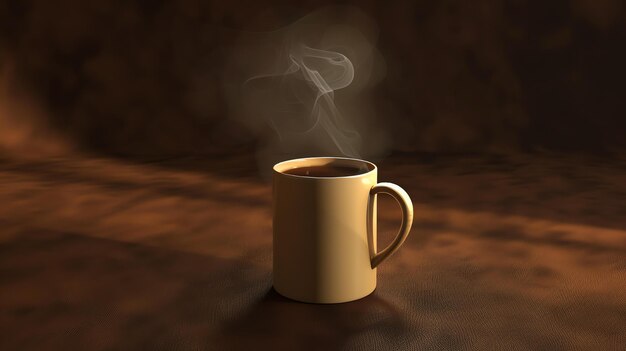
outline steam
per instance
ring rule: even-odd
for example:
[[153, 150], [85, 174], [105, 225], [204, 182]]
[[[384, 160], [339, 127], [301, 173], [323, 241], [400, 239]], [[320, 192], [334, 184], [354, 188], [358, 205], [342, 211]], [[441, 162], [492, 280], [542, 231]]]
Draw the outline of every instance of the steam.
[[290, 158], [308, 156], [343, 156], [361, 158], [370, 158], [383, 152], [387, 143], [373, 108], [368, 104], [370, 88], [382, 78], [382, 59], [373, 44], [376, 38], [376, 26], [363, 14], [354, 8], [326, 8], [309, 15], [291, 25], [280, 30], [268, 33], [249, 33], [242, 35], [239, 46], [233, 50], [231, 66], [227, 71], [225, 81], [232, 83], [226, 90], [229, 94], [232, 116], [250, 130], [259, 140], [259, 158], [262, 168], [266, 168], [274, 162]]
[[[284, 74], [285, 78], [304, 79], [315, 94], [310, 113], [312, 126], [297, 134], [315, 133], [319, 127], [330, 137], [333, 143], [343, 155], [353, 157], [361, 157], [357, 147], [360, 143], [360, 135], [344, 118], [335, 103], [334, 91], [348, 87], [354, 78], [354, 68], [350, 60], [344, 54], [312, 48], [300, 43], [290, 51], [291, 65]], [[283, 131], [281, 126], [285, 124], [280, 122], [276, 116], [270, 116], [270, 125], [283, 141], [298, 137], [293, 132]], [[249, 83], [256, 79], [266, 79], [270, 77], [259, 77], [246, 81]], [[295, 96], [299, 103], [305, 104], [308, 102]], [[285, 133], [291, 134], [286, 137]]]

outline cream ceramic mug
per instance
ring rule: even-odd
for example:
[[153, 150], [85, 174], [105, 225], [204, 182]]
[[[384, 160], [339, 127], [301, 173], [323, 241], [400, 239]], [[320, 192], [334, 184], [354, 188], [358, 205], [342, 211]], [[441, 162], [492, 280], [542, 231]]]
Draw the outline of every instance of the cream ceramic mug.
[[[290, 160], [276, 164], [273, 169], [273, 282], [275, 290], [282, 295], [295, 300], [314, 303], [339, 303], [359, 299], [372, 293], [376, 287], [376, 267], [399, 248], [409, 234], [413, 219], [413, 207], [409, 195], [400, 187], [391, 183], [377, 183], [377, 167], [372, 163], [357, 159], [330, 157], [316, 157]], [[390, 245], [378, 253], [376, 246], [377, 238], [376, 201], [378, 193], [387, 193], [394, 197], [402, 208], [403, 218], [400, 231]], [[322, 169], [338, 171], [320, 175], [304, 173], [304, 169], [313, 171]]]

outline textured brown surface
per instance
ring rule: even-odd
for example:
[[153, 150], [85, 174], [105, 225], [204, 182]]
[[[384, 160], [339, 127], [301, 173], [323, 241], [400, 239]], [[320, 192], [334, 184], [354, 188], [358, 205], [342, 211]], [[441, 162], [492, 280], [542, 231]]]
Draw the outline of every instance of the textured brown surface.
[[[262, 349], [268, 346], [329, 350], [550, 349], [621, 350], [626, 342], [626, 158], [590, 158], [549, 154], [501, 156], [410, 154], [394, 156], [381, 164], [381, 180], [397, 182], [411, 193], [417, 210], [414, 230], [403, 248], [379, 269], [379, 288], [370, 296], [356, 302], [338, 305], [314, 305], [291, 302], [271, 291], [271, 227], [269, 186], [255, 176], [254, 166], [244, 157], [193, 157], [141, 163], [107, 159], [79, 158], [32, 161], [1, 160], [0, 170], [0, 350], [208, 349]], [[392, 237], [400, 213], [389, 198], [380, 208], [381, 244]]]
[[[264, 31], [278, 29], [334, 0], [285, 1], [156, 1], [0, 0], [0, 350], [221, 349], [394, 349], [399, 350], [492, 349], [496, 350], [547, 349], [623, 350], [626, 343], [626, 158], [541, 153], [514, 156], [418, 154], [397, 154], [381, 164], [380, 180], [396, 182], [410, 192], [416, 207], [415, 230], [400, 252], [380, 267], [378, 291], [363, 300], [343, 305], [321, 306], [293, 303], [271, 291], [271, 230], [269, 185], [258, 178], [254, 157], [183, 157], [147, 162], [80, 156], [52, 159], [46, 157], [91, 152], [101, 155], [178, 155], [255, 149], [260, 140], [232, 119], [223, 87], [228, 51], [242, 31]], [[625, 90], [626, 72], [626, 6], [619, 0], [492, 1], [358, 1], [351, 1], [374, 20], [380, 29], [377, 46], [386, 62], [386, 77], [371, 95], [382, 133], [388, 135], [389, 151], [487, 152], [507, 150], [611, 152], [626, 148]], [[381, 245], [392, 237], [400, 213], [392, 201], [383, 199], [380, 205]]]

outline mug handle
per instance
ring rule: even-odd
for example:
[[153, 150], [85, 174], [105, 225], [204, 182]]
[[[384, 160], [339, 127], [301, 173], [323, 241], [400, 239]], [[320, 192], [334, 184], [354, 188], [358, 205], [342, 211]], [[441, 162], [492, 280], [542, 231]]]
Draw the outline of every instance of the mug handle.
[[[411, 199], [404, 189], [397, 185], [392, 183], [382, 182], [372, 187], [370, 191], [369, 205], [370, 211], [369, 226], [373, 229], [374, 218], [373, 217], [373, 202], [378, 193], [385, 193], [391, 195], [401, 206], [403, 217], [401, 226], [397, 235], [391, 243], [384, 249], [377, 253], [373, 252], [373, 256], [371, 258], [371, 265], [372, 269], [376, 268], [378, 265], [396, 251], [398, 250], [408, 236], [413, 222], [413, 205]], [[370, 250], [373, 251], [373, 245], [370, 245]], [[373, 239], [373, 232], [370, 234]]]

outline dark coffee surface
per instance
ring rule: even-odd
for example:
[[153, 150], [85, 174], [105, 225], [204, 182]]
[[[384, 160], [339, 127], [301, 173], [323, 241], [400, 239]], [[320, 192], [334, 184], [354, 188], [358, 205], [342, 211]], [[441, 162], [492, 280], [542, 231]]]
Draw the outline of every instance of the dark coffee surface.
[[293, 175], [303, 176], [318, 177], [336, 177], [351, 176], [366, 173], [368, 169], [362, 168], [343, 166], [312, 166], [310, 167], [300, 167], [288, 170], [282, 173]]

